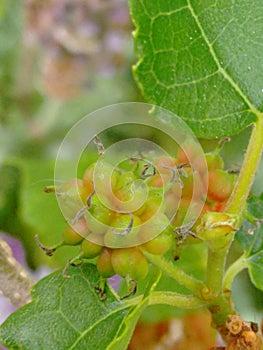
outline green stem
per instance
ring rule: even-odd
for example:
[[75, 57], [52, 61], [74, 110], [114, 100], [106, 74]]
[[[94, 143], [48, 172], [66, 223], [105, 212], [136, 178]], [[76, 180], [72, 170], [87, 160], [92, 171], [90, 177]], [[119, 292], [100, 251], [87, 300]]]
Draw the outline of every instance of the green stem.
[[144, 252], [144, 253], [148, 260], [153, 264], [161, 269], [162, 271], [192, 292], [195, 296], [200, 296], [202, 290], [206, 289], [206, 288], [205, 284], [201, 281], [189, 275], [180, 268], [176, 266], [171, 262], [166, 260], [164, 257], [150, 254], [145, 251]]
[[[217, 242], [213, 241], [208, 244], [208, 249], [207, 277], [206, 281], [210, 290], [208, 298], [212, 297], [209, 308], [212, 314], [213, 322], [218, 326], [223, 324], [229, 314], [234, 313], [233, 307], [231, 306], [230, 297], [228, 290], [236, 273], [241, 269], [240, 261], [229, 270], [228, 271], [224, 281], [225, 262], [234, 234], [230, 233], [227, 238]], [[234, 189], [227, 206], [226, 212], [230, 214], [234, 214], [238, 216], [238, 228], [242, 223], [244, 210], [246, 206], [246, 202], [249, 195], [260, 160], [263, 147], [263, 115], [258, 115], [258, 119], [253, 128], [241, 171]]]
[[223, 289], [223, 280], [226, 258], [227, 253], [228, 249], [228, 246], [227, 248], [216, 250], [208, 248], [208, 255], [207, 266], [206, 277], [207, 275], [206, 282], [209, 292], [208, 298], [214, 297], [222, 293]]
[[181, 295], [176, 293], [159, 291], [155, 292], [150, 296], [150, 300], [149, 304], [151, 305], [156, 304], [166, 304], [177, 307], [185, 309], [190, 309], [203, 307], [207, 304], [198, 298], [194, 296], [190, 295]]
[[247, 150], [244, 159], [241, 171], [232, 194], [229, 201], [226, 211], [231, 214], [235, 214], [239, 215], [240, 219], [239, 226], [242, 222], [242, 214], [245, 208], [246, 202], [250, 192], [254, 179], [261, 157], [263, 146], [263, 115], [259, 115], [258, 120], [255, 124], [253, 128]]
[[239, 259], [234, 262], [228, 269], [225, 274], [224, 280], [223, 284], [224, 290], [230, 290], [234, 279], [236, 275], [244, 269], [247, 268], [247, 261], [244, 256], [243, 254]]
[[[204, 307], [207, 304], [196, 297], [192, 295], [181, 295], [177, 293], [173, 292], [157, 291], [151, 293], [149, 301], [149, 305], [164, 304], [174, 306], [180, 308], [187, 309], [191, 309]], [[138, 296], [140, 297], [133, 298], [127, 301], [126, 300], [126, 304], [131, 305], [138, 305], [143, 298], [143, 296]]]

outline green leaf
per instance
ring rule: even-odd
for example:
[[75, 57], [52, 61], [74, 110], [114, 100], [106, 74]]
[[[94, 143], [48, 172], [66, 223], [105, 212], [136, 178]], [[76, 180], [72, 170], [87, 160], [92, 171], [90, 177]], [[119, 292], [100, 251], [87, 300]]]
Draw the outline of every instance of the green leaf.
[[99, 349], [118, 350], [126, 350], [134, 328], [143, 308], [147, 304], [150, 293], [158, 281], [159, 275], [149, 288], [142, 301], [135, 307], [119, 300], [110, 288], [106, 286], [107, 297], [105, 301], [100, 300], [94, 289], [99, 280], [99, 275], [95, 267], [90, 264], [86, 264], [79, 268], [73, 267], [69, 268], [70, 279], [64, 279], [61, 272], [55, 272], [39, 282], [32, 291], [33, 301], [20, 309], [9, 317], [0, 328], [0, 342], [13, 349], [33, 350], [38, 349], [60, 350], [67, 349], [80, 349], [95, 350]]
[[134, 68], [134, 74], [138, 84], [148, 102], [167, 108], [185, 120], [198, 137], [215, 138], [238, 133], [256, 119], [263, 107], [262, 78], [261, 73], [263, 69], [262, 35], [263, 24], [262, 19], [263, 4], [261, 0], [214, 1], [182, 0], [177, 1], [169, 0], [165, 1], [161, 0], [130, 0], [131, 13], [136, 29], [134, 33], [137, 55], [139, 60]]
[[263, 193], [259, 196], [252, 196], [248, 201], [248, 209], [250, 213], [252, 213], [253, 216], [258, 219], [263, 219]]
[[249, 273], [245, 270], [238, 274], [233, 283], [232, 293], [233, 301], [235, 306], [235, 310], [244, 318], [242, 319], [253, 321], [259, 324], [262, 319], [263, 309], [263, 305], [262, 301], [263, 297], [263, 292], [258, 289], [251, 283], [251, 279], [248, 274]]
[[263, 272], [263, 226], [262, 224], [256, 228], [255, 226], [249, 223], [244, 223], [242, 230], [238, 232], [238, 240], [242, 245], [245, 251], [245, 256], [247, 263], [248, 268], [250, 277], [253, 284], [259, 289], [263, 291], [263, 278], [262, 280]]
[[[252, 283], [259, 289], [263, 291], [263, 278], [262, 280], [263, 272], [263, 225], [257, 221], [253, 224], [247, 221], [245, 221], [242, 227], [236, 235], [237, 240], [242, 246], [244, 250], [249, 273]], [[262, 194], [259, 198], [255, 196], [251, 197], [248, 203], [248, 210], [250, 214], [256, 218], [262, 218], [263, 200]]]
[[[257, 254], [255, 254], [248, 258], [248, 267], [249, 273], [251, 280], [254, 285], [255, 286], [262, 291], [263, 291], [263, 278], [262, 280], [263, 272], [263, 251], [261, 251]], [[263, 234], [263, 230], [261, 230], [261, 235]]]
[[151, 293], [157, 285], [161, 277], [161, 272], [155, 269], [155, 273], [152, 277], [150, 281], [144, 290], [144, 294], [143, 299], [129, 314], [124, 321], [123, 326], [124, 326], [121, 332], [117, 333], [114, 339], [106, 350], [117, 350], [126, 349], [135, 327], [142, 312], [147, 304], [148, 304]]

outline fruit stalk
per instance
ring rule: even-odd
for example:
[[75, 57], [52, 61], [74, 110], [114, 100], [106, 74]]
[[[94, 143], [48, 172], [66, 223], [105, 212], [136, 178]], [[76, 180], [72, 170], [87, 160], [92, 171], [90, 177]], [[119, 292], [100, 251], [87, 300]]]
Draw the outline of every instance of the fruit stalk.
[[[156, 291], [151, 293], [149, 301], [149, 305], [158, 305], [156, 304], [163, 305], [168, 305], [177, 307], [185, 309], [189, 309], [192, 310], [192, 309], [204, 307], [206, 303], [201, 301], [200, 299], [192, 295], [181, 295], [177, 293], [173, 292], [165, 291]], [[139, 304], [143, 297], [144, 296], [139, 296], [126, 301], [126, 304], [131, 305], [137, 305]]]
[[180, 268], [165, 259], [164, 257], [150, 254], [144, 250], [144, 254], [151, 263], [158, 267], [165, 273], [169, 276], [174, 279], [183, 286], [190, 290], [194, 295], [199, 296], [200, 296], [201, 291], [205, 289], [206, 287], [203, 282], [189, 275], [184, 271]]

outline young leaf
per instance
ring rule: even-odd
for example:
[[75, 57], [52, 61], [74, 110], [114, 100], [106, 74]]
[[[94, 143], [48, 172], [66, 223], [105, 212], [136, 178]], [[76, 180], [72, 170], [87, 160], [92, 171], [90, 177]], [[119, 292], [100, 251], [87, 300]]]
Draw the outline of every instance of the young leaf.
[[108, 286], [106, 288], [107, 297], [105, 301], [101, 301], [94, 288], [99, 281], [99, 275], [94, 265], [86, 264], [79, 268], [72, 267], [69, 269], [70, 279], [64, 279], [60, 271], [52, 274], [40, 281], [32, 291], [33, 301], [10, 316], [0, 328], [0, 342], [13, 349], [31, 350], [40, 349], [68, 349], [84, 349], [95, 350], [99, 349], [122, 350], [126, 349], [134, 328], [143, 308], [148, 302], [147, 295], [135, 308], [117, 299]]
[[262, 42], [261, 38], [262, 24], [261, 17], [263, 3], [259, 0], [240, 0], [232, 2], [220, 1], [215, 2], [194, 0], [166, 1], [130, 0], [131, 13], [136, 28], [134, 36], [137, 53], [139, 59], [134, 69], [134, 74], [147, 102], [162, 106], [172, 111], [185, 120], [198, 137], [211, 138], [220, 137], [237, 133], [254, 121], [262, 108], [262, 79], [260, 73], [263, 69], [263, 51], [258, 49]]
[[[263, 225], [258, 222], [254, 225], [246, 221], [245, 221], [240, 231], [237, 233], [236, 238], [240, 243], [244, 249], [245, 253], [245, 257], [247, 264], [249, 272], [250, 277], [253, 284], [259, 289], [263, 291], [263, 282], [262, 278], [263, 274]], [[261, 197], [257, 197], [255, 196], [251, 197], [248, 203], [248, 209], [250, 213], [257, 219], [262, 218], [263, 199], [261, 194]]]

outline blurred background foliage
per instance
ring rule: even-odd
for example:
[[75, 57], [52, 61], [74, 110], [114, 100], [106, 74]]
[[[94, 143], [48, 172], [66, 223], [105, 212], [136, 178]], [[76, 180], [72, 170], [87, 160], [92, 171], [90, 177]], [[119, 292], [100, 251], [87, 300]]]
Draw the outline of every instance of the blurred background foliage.
[[[52, 268], [63, 267], [67, 259], [75, 255], [75, 248], [62, 248], [51, 258], [46, 257], [35, 244], [34, 235], [38, 234], [41, 241], [48, 245], [56, 243], [60, 238], [65, 223], [54, 196], [43, 193], [44, 186], [52, 184], [55, 159], [58, 148], [66, 133], [75, 123], [90, 112], [110, 104], [128, 101], [143, 101], [132, 77], [131, 67], [135, 60], [133, 49], [132, 32], [127, 0], [44, 0], [0, 0], [0, 230], [18, 238], [23, 244], [26, 254], [28, 264], [32, 270], [45, 263]], [[250, 128], [232, 138], [231, 142], [225, 145], [223, 152], [228, 169], [239, 170], [250, 133]], [[253, 291], [248, 278], [239, 278], [235, 283], [236, 289], [249, 290], [245, 295], [234, 294], [235, 299], [242, 310], [242, 297], [251, 307], [251, 321], [259, 312], [259, 306], [262, 301], [262, 293]], [[197, 276], [201, 277], [204, 271], [205, 256], [202, 249], [195, 246], [192, 251], [184, 253], [189, 255], [189, 266], [183, 266], [186, 270], [191, 271], [193, 258], [198, 262], [195, 266]], [[145, 321], [152, 321], [181, 314], [181, 311], [163, 307], [150, 307], [144, 317]], [[129, 137], [127, 129], [108, 133], [104, 138], [110, 142], [122, 137]], [[253, 190], [259, 195], [262, 185], [262, 163]], [[218, 140], [200, 140], [205, 150], [212, 150]], [[161, 285], [165, 288], [171, 289], [171, 281], [164, 278]], [[237, 244], [233, 246], [233, 253], [236, 257], [241, 252]], [[175, 290], [180, 290], [180, 286], [174, 286]], [[164, 138], [160, 143], [165, 144]]]

